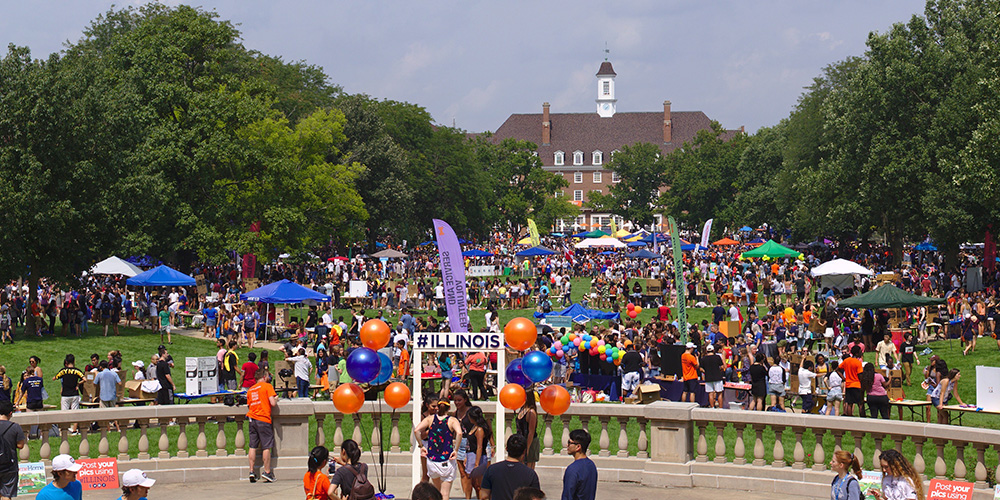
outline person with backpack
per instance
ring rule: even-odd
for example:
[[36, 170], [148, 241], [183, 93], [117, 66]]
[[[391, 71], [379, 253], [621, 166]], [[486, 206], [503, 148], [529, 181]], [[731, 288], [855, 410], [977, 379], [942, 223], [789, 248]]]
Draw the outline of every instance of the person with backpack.
[[838, 450], [834, 454], [830, 463], [831, 470], [838, 475], [831, 481], [831, 500], [863, 500], [859, 479], [862, 473], [862, 470], [856, 456], [844, 450]]
[[26, 442], [25, 435], [21, 426], [10, 421], [14, 408], [12, 402], [8, 399], [0, 399], [0, 500], [9, 500], [17, 496], [17, 490], [19, 481], [18, 454], [17, 450], [24, 448]]
[[[334, 459], [335, 463], [330, 465], [330, 470], [333, 474], [330, 482], [332, 486], [329, 494], [332, 498], [339, 488], [340, 497], [346, 500], [371, 500], [375, 498], [375, 489], [368, 479], [368, 466], [360, 461], [362, 451], [354, 440], [348, 439], [342, 442], [340, 455]], [[340, 465], [340, 467], [333, 471], [334, 465]]]
[[316, 446], [311, 450], [307, 464], [308, 470], [304, 476], [303, 481], [303, 485], [306, 495], [306, 500], [329, 500], [335, 490], [329, 479], [322, 469], [329, 459], [329, 451], [323, 446]]

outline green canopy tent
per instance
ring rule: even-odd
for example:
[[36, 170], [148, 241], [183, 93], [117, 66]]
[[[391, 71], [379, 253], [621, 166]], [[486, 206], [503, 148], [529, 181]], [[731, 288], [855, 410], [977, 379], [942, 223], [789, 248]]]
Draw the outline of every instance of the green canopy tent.
[[867, 309], [889, 309], [913, 307], [945, 303], [945, 299], [920, 296], [909, 293], [893, 285], [886, 284], [866, 293], [840, 301], [836, 306], [842, 308]]
[[794, 250], [781, 245], [772, 240], [768, 241], [756, 248], [743, 253], [739, 257], [743, 259], [752, 258], [799, 258], [803, 255], [800, 251]]

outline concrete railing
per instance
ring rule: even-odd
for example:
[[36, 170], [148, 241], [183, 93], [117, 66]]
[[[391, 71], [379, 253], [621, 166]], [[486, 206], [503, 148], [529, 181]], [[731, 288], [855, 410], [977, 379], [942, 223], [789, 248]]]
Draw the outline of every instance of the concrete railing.
[[[592, 433], [591, 451], [603, 481], [629, 481], [655, 486], [693, 487], [782, 492], [818, 498], [828, 498], [831, 473], [826, 465], [834, 452], [843, 448], [856, 454], [866, 469], [876, 469], [881, 450], [894, 448], [906, 455], [925, 478], [941, 477], [975, 481], [976, 499], [992, 498], [992, 487], [1000, 470], [997, 457], [1000, 446], [1000, 430], [856, 418], [730, 410], [703, 409], [692, 403], [657, 402], [647, 405], [573, 404], [563, 416], [539, 415], [538, 434], [542, 454], [536, 468], [543, 482], [558, 482], [571, 459], [564, 454], [571, 429], [584, 427]], [[21, 459], [48, 461], [59, 452], [80, 456], [115, 457], [128, 465], [154, 471], [168, 481], [233, 480], [247, 477], [248, 470], [245, 407], [191, 404], [183, 405], [20, 413], [13, 418], [28, 433], [35, 425], [45, 437], [54, 425], [58, 436], [44, 438], [21, 450]], [[383, 452], [388, 476], [407, 477], [411, 471], [409, 450], [413, 448], [409, 407], [381, 411], [369, 401], [357, 415], [343, 415], [329, 402], [315, 402], [305, 399], [283, 399], [273, 413], [276, 443], [276, 469], [299, 477], [311, 447], [320, 444], [336, 450], [346, 437], [356, 440], [365, 451], [363, 460], [372, 463]], [[489, 421], [494, 417], [495, 403], [481, 405]], [[508, 435], [513, 427], [513, 414], [507, 411]], [[69, 434], [73, 424], [79, 424], [80, 436]], [[112, 430], [116, 421], [124, 432]], [[374, 422], [383, 424], [380, 433]]]

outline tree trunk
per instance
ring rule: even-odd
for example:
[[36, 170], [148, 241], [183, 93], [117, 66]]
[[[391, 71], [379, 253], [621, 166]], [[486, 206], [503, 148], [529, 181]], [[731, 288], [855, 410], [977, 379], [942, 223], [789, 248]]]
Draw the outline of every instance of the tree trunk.
[[903, 236], [902, 231], [895, 229], [890, 234], [890, 240], [892, 255], [892, 262], [895, 267], [899, 267], [902, 263], [903, 251]]
[[25, 335], [35, 335], [37, 332], [39, 327], [36, 323], [36, 318], [32, 312], [32, 306], [38, 299], [38, 293], [39, 277], [33, 272], [28, 278], [28, 285], [29, 289], [28, 298], [26, 306], [25, 331]]

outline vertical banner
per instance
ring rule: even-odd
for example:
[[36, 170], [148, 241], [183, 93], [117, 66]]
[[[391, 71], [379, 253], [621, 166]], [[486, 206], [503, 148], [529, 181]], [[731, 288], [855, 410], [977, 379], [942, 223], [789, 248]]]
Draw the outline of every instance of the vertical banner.
[[540, 236], [535, 223], [532, 218], [527, 220], [531, 245], [532, 247], [540, 245]]
[[672, 241], [672, 249], [675, 271], [675, 287], [677, 291], [678, 328], [681, 342], [686, 343], [688, 339], [687, 336], [686, 301], [686, 289], [683, 276], [683, 270], [681, 256], [679, 229], [673, 215], [668, 218], [668, 226]]
[[612, 236], [617, 238], [617, 234], [618, 230], [617, 226], [616, 221], [613, 215], [610, 218], [610, 222], [611, 234]]
[[433, 219], [434, 230], [439, 252], [441, 276], [450, 328], [452, 332], [470, 332], [468, 312], [464, 261], [458, 239], [450, 225], [441, 220]]
[[702, 232], [700, 246], [703, 248], [708, 248], [709, 244], [709, 238], [712, 226], [713, 220], [715, 219], [709, 219], [705, 224]]

